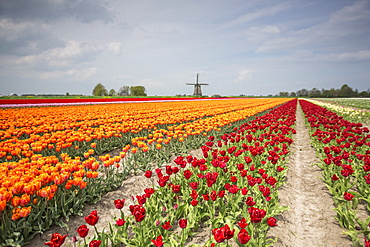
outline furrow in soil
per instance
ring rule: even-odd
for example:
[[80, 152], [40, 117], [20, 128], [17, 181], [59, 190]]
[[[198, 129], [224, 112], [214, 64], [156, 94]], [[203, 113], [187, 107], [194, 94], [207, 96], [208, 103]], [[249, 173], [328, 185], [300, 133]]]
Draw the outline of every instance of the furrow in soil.
[[286, 182], [279, 191], [280, 205], [289, 206], [289, 210], [283, 213], [278, 219], [278, 226], [273, 228], [269, 232], [269, 236], [278, 237], [278, 241], [273, 245], [279, 247], [283, 246], [290, 247], [304, 246], [308, 247], [341, 246], [351, 246], [351, 242], [348, 237], [342, 234], [343, 230], [339, 226], [335, 219], [334, 203], [324, 183], [321, 179], [320, 169], [314, 164], [319, 162], [315, 150], [312, 146], [307, 127], [305, 126], [303, 113], [299, 105], [297, 109], [296, 133], [294, 137], [294, 141], [288, 163], [289, 169]]

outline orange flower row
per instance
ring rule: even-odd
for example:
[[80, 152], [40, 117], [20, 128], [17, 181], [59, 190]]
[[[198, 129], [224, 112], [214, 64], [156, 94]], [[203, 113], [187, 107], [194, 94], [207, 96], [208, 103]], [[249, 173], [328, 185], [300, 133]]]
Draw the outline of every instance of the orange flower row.
[[58, 152], [70, 147], [79, 148], [79, 143], [88, 142], [94, 139], [99, 140], [112, 137], [121, 137], [126, 133], [132, 133], [136, 134], [143, 130], [156, 130], [157, 126], [179, 124], [217, 115], [240, 110], [246, 107], [253, 107], [271, 101], [284, 101], [280, 99], [236, 99], [232, 100], [196, 101], [177, 102], [143, 103], [74, 106], [4, 109], [0, 109], [0, 159], [12, 160], [31, 156], [47, 149], [54, 149]]

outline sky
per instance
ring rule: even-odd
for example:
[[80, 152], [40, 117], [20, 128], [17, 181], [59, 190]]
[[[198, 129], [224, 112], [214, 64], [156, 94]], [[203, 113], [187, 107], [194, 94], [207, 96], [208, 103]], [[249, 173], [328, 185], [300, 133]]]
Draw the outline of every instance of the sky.
[[227, 96], [250, 95], [274, 95], [280, 92], [295, 92], [301, 89], [321, 89], [340, 88], [344, 83], [361, 92], [370, 88], [370, 0], [185, 0], [4, 0], [0, 0], [0, 94], [76, 94], [91, 95], [95, 86], [100, 82], [108, 90], [118, 91], [122, 86], [144, 86], [148, 95], [153, 96], [191, 95], [194, 87], [185, 83], [195, 83], [198, 72], [199, 81], [210, 84], [202, 86], [203, 95], [219, 94]]

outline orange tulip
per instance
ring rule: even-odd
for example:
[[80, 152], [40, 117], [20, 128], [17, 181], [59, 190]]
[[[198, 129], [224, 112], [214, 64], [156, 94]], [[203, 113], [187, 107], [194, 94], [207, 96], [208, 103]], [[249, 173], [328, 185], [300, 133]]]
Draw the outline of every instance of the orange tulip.
[[12, 199], [11, 203], [13, 207], [18, 207], [19, 206], [21, 202], [21, 198], [17, 196], [14, 196]]
[[23, 207], [27, 205], [30, 201], [30, 195], [26, 194], [23, 194], [20, 199], [20, 206]]
[[0, 213], [6, 209], [6, 200], [0, 200]]

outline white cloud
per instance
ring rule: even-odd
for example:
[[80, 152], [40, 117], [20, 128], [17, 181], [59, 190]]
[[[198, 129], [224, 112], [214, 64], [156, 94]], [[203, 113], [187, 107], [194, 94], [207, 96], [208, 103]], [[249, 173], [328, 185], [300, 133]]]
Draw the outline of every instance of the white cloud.
[[256, 10], [256, 11], [245, 14], [231, 21], [224, 25], [226, 27], [231, 27], [237, 25], [242, 24], [253, 21], [262, 17], [269, 16], [271, 16], [278, 13], [288, 9], [292, 7], [292, 5], [288, 2], [284, 2], [275, 5]]
[[78, 57], [82, 57], [88, 55], [97, 53], [101, 51], [102, 49], [91, 44], [91, 43], [87, 42], [83, 42], [74, 40], [69, 40], [64, 48], [57, 48], [43, 52], [42, 57], [49, 60], [54, 59], [70, 59]]
[[241, 83], [239, 82], [244, 82], [252, 79], [252, 75], [250, 71], [246, 70], [242, 70], [239, 74], [238, 79], [237, 77], [236, 82]]
[[107, 44], [108, 50], [113, 52], [114, 53], [119, 56], [122, 54], [123, 47], [124, 45], [120, 42], [112, 42]]
[[34, 77], [46, 80], [65, 78], [70, 78], [77, 81], [84, 81], [88, 79], [93, 77], [98, 71], [98, 68], [94, 67], [90, 67], [92, 68], [82, 69], [72, 69], [64, 71], [47, 71], [36, 73], [29, 74], [26, 76], [30, 77]]
[[357, 52], [347, 53], [342, 53], [337, 56], [337, 58], [341, 61], [362, 61], [369, 60], [370, 62], [370, 51], [361, 51]]
[[281, 33], [281, 31], [278, 26], [269, 25], [263, 27], [255, 26], [248, 29], [245, 33], [246, 36], [248, 41], [255, 42], [259, 42], [268, 39]]
[[370, 11], [369, 6], [370, 8], [370, 2], [366, 0], [362, 0], [358, 1], [355, 1], [353, 5], [347, 6], [338, 11], [334, 13], [330, 16], [330, 22], [335, 23], [347, 23], [357, 21], [362, 21], [366, 19], [368, 20], [369, 19]]
[[80, 81], [84, 81], [88, 79], [93, 77], [98, 71], [98, 68], [94, 67], [90, 68], [84, 69], [81, 70], [73, 69], [67, 71], [67, 75], [71, 76], [75, 79]]
[[40, 54], [26, 56], [22, 57], [17, 60], [17, 64], [27, 64], [31, 66], [35, 66], [40, 69], [43, 65], [45, 69], [49, 69], [50, 67], [63, 66], [73, 66], [77, 63], [87, 61], [93, 59], [96, 55], [102, 51], [102, 48], [92, 45], [91, 43], [78, 41], [74, 40], [70, 40], [64, 47], [59, 47], [41, 52]]
[[34, 23], [28, 22], [21, 22], [17, 23], [12, 21], [11, 19], [6, 18], [4, 19], [0, 19], [0, 39], [2, 39], [6, 41], [13, 41], [20, 37], [24, 31], [35, 28], [35, 27]]
[[288, 31], [281, 33], [277, 37], [267, 40], [259, 45], [255, 52], [258, 53], [265, 53], [282, 52], [295, 53], [305, 50], [310, 52], [320, 59], [324, 58], [328, 59], [327, 55], [315, 55], [316, 53], [325, 54], [332, 54], [331, 59], [338, 56], [342, 53], [354, 53], [361, 52], [355, 56], [363, 56], [363, 50], [366, 50], [370, 41], [370, 35], [368, 25], [370, 22], [370, 6], [369, 2], [363, 1], [356, 1], [353, 5], [345, 7], [331, 14], [328, 20], [316, 25], [296, 31]]

